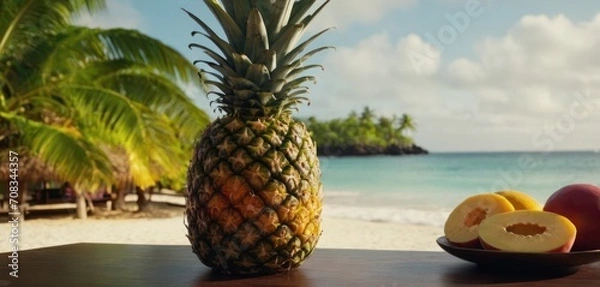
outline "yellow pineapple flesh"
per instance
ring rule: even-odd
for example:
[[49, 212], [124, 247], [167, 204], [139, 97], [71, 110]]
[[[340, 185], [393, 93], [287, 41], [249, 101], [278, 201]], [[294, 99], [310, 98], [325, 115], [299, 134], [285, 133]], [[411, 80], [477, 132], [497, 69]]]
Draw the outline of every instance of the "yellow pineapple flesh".
[[320, 216], [322, 208], [322, 189], [319, 165], [315, 147], [303, 123], [294, 121], [285, 115], [282, 119], [264, 119], [246, 122], [234, 117], [221, 118], [208, 127], [198, 145], [190, 166], [188, 179], [187, 223], [193, 250], [204, 264], [225, 273], [245, 274], [278, 272], [299, 266], [314, 249], [320, 235]]

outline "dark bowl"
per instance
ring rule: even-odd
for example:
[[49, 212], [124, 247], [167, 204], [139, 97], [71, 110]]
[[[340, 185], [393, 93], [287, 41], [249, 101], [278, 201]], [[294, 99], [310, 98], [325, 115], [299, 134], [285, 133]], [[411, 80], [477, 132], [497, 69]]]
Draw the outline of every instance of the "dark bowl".
[[496, 269], [528, 270], [535, 269], [546, 269], [553, 268], [560, 269], [571, 268], [600, 261], [600, 250], [581, 251], [564, 253], [543, 253], [513, 252], [490, 250], [460, 247], [453, 244], [448, 241], [445, 236], [441, 236], [435, 241], [443, 250], [456, 257], [479, 265], [483, 267], [490, 267]]

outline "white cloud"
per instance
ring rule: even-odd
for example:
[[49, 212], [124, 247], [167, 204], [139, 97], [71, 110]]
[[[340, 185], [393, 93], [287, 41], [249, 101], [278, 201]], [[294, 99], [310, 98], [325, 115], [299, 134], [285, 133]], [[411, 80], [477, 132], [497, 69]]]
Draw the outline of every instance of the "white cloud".
[[359, 23], [368, 24], [375, 23], [383, 18], [385, 14], [390, 13], [396, 10], [408, 7], [415, 3], [417, 0], [371, 0], [367, 1], [363, 0], [333, 0], [323, 9], [320, 15], [311, 25], [311, 29], [322, 29], [335, 26], [339, 29], [343, 29], [354, 23]]
[[448, 65], [448, 73], [450, 78], [458, 82], [467, 83], [474, 83], [483, 80], [485, 77], [485, 73], [481, 64], [466, 60], [467, 59], [459, 59]]
[[[596, 148], [600, 138], [597, 128], [600, 123], [600, 58], [596, 55], [600, 47], [600, 13], [588, 22], [575, 23], [564, 16], [525, 16], [501, 37], [483, 39], [475, 44], [476, 56], [472, 58], [447, 59], [443, 61], [433, 47], [418, 36], [409, 35], [401, 39], [393, 39], [386, 33], [375, 34], [352, 47], [338, 47], [337, 51], [328, 54], [318, 96], [313, 97], [312, 112], [332, 117], [343, 116], [351, 110], [359, 110], [367, 104], [381, 114], [394, 114], [408, 112], [421, 122], [421, 130], [416, 134], [418, 143], [435, 150], [460, 150], [503, 149], [535, 150], [546, 149], [549, 145], [536, 144], [532, 137], [541, 132], [549, 137], [552, 132], [564, 133], [552, 147], [556, 149]], [[414, 70], [414, 58], [409, 55], [416, 53], [432, 55], [419, 72]], [[558, 130], [565, 120], [574, 122], [573, 129]], [[334, 107], [342, 114], [331, 113]]]
[[[423, 41], [417, 35], [410, 35], [394, 43], [392, 41], [387, 33], [380, 33], [372, 36], [361, 41], [354, 47], [350, 48], [346, 47], [342, 47], [332, 54], [328, 60], [333, 62], [325, 64], [343, 73], [348, 73], [352, 75], [358, 74], [361, 78], [370, 78], [374, 81], [392, 75], [411, 75], [415, 74], [416, 69], [412, 53], [416, 51], [429, 50], [435, 49]], [[418, 67], [420, 74], [425, 75], [435, 74], [439, 66], [439, 53], [424, 65]]]
[[597, 59], [597, 51], [600, 45], [600, 14], [590, 22], [574, 23], [564, 16], [549, 17], [544, 15], [536, 16], [525, 16], [502, 37], [485, 39], [476, 46], [477, 59], [457, 59], [448, 65], [449, 78], [456, 84], [471, 87], [483, 87], [503, 90], [511, 100], [514, 112], [526, 110], [532, 112], [532, 117], [536, 117], [560, 113], [566, 105], [572, 101], [572, 96], [577, 89], [592, 88], [600, 88], [600, 63]]
[[107, 10], [103, 12], [92, 15], [86, 13], [79, 16], [74, 22], [77, 25], [85, 26], [95, 28], [117, 28], [140, 29], [143, 25], [143, 17], [132, 5], [128, 0], [107, 0]]
[[598, 72], [600, 68], [600, 61], [597, 56], [597, 50], [600, 45], [600, 14], [590, 22], [574, 23], [562, 15], [551, 18], [547, 16], [524, 16], [503, 38], [488, 38], [477, 46], [478, 59], [474, 60], [479, 62], [485, 66], [487, 74], [497, 76], [489, 79], [504, 80], [508, 79], [512, 82], [524, 84], [525, 83], [538, 82], [549, 83], [551, 79], [563, 83], [570, 81], [584, 82], [588, 80], [598, 81], [589, 77], [592, 71]]
[[[353, 47], [338, 47], [336, 51], [329, 52], [324, 64], [326, 71], [317, 76], [320, 80], [316, 90], [326, 90], [328, 95], [319, 96], [320, 92], [315, 93], [311, 98], [314, 104], [309, 111], [330, 116], [342, 116], [351, 110], [350, 106], [358, 104], [360, 106], [351, 108], [360, 109], [367, 104], [377, 109], [387, 103], [394, 103], [393, 106], [386, 105], [390, 109], [402, 110], [400, 107], [409, 106], [420, 108], [418, 97], [406, 97], [404, 93], [410, 93], [418, 88], [421, 93], [434, 92], [436, 87], [429, 86], [429, 77], [433, 77], [439, 71], [439, 54], [426, 63], [420, 66], [420, 74], [416, 73], [413, 65], [411, 56], [414, 51], [430, 50], [434, 51], [433, 47], [414, 35], [393, 41], [387, 33], [379, 33], [363, 40]], [[331, 112], [339, 112], [343, 114], [335, 114]]]

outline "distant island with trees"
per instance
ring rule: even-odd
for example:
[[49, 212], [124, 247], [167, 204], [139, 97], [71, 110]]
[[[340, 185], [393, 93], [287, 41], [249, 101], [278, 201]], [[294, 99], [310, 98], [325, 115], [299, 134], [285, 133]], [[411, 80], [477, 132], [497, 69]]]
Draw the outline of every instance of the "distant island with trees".
[[428, 154], [428, 151], [415, 144], [409, 133], [416, 131], [416, 124], [412, 116], [405, 114], [390, 117], [382, 116], [376, 117], [373, 110], [367, 106], [360, 114], [353, 111], [345, 118], [339, 118], [326, 121], [319, 121], [315, 118], [311, 117], [304, 121], [316, 142], [318, 155], [323, 156], [359, 156], [382, 155], [405, 155]]

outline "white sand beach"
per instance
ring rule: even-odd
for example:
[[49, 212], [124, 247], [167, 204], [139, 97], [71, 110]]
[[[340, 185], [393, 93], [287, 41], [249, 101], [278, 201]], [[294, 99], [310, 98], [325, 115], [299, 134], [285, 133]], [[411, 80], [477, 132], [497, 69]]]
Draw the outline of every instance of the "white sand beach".
[[[80, 220], [68, 218], [36, 219], [26, 220], [21, 223], [19, 233], [19, 249], [24, 250], [49, 246], [85, 242], [136, 244], [189, 245], [187, 238], [182, 216], [169, 218], [139, 219], [94, 219]], [[434, 240], [444, 231], [439, 227], [410, 225], [330, 218], [324, 218], [322, 224], [323, 233], [318, 246], [322, 248], [342, 248], [365, 249], [394, 250], [440, 250]], [[7, 239], [10, 232], [10, 225], [6, 223], [0, 223], [0, 252], [8, 252], [11, 247]]]

